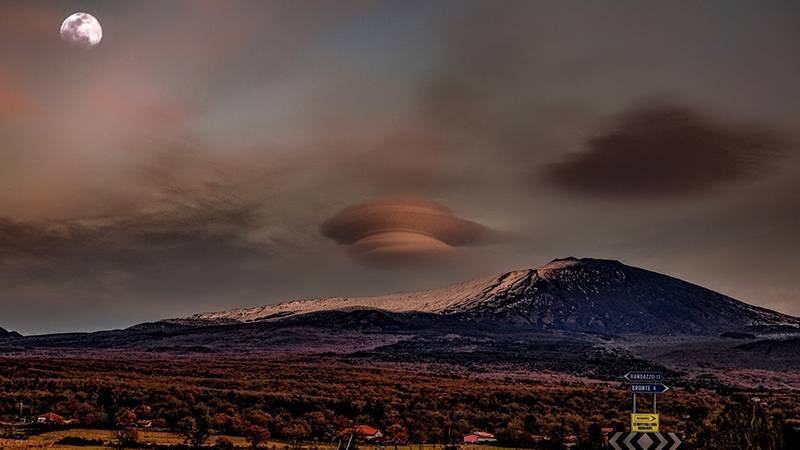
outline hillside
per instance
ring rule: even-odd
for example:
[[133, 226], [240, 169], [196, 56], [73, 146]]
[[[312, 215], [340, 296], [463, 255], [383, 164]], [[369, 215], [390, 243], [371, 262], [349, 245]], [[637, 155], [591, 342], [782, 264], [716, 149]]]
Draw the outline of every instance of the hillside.
[[20, 336], [22, 335], [15, 331], [9, 331], [1, 327], [0, 328], [0, 338], [5, 338], [22, 337]]
[[[787, 385], [796, 381], [785, 374], [800, 368], [796, 339], [800, 334], [800, 319], [747, 304], [672, 277], [607, 260], [564, 258], [534, 269], [516, 271], [430, 291], [358, 298], [330, 298], [294, 302], [145, 323], [122, 330], [30, 336], [0, 335], [0, 354], [151, 358], [161, 354], [200, 357], [245, 355], [249, 358], [289, 358], [324, 357], [341, 358], [356, 363], [443, 364], [475, 371], [514, 370], [563, 372], [603, 378], [619, 376], [622, 369], [656, 367], [701, 375], [709, 372], [725, 383]], [[747, 378], [752, 371], [760, 371], [757, 381]]]
[[394, 312], [420, 312], [438, 314], [473, 321], [492, 321], [520, 327], [544, 330], [550, 329], [617, 334], [677, 334], [718, 335], [722, 333], [750, 331], [764, 333], [800, 330], [800, 319], [745, 303], [696, 285], [665, 275], [625, 265], [614, 260], [565, 258], [555, 260], [538, 268], [505, 273], [497, 276], [469, 281], [445, 288], [426, 291], [367, 297], [302, 300], [258, 307], [197, 314], [187, 318], [166, 320], [163, 324], [179, 324], [196, 326], [283, 320], [292, 316], [330, 310], [379, 309]]

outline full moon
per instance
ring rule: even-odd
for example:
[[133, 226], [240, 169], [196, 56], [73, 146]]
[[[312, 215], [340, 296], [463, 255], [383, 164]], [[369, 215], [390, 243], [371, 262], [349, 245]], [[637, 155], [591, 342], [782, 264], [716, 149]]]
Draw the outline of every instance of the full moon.
[[99, 44], [102, 38], [102, 28], [98, 20], [90, 14], [81, 12], [77, 12], [66, 18], [62, 24], [60, 30], [61, 38], [70, 44], [86, 48], [90, 48]]

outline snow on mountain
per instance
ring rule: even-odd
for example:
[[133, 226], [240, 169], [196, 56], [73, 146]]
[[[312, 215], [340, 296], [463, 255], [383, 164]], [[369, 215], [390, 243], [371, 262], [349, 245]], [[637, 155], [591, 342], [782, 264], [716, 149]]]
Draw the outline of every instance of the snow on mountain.
[[800, 331], [800, 319], [747, 304], [715, 292], [668, 276], [629, 266], [611, 260], [566, 258], [555, 260], [539, 268], [509, 272], [498, 276], [469, 281], [444, 288], [418, 292], [351, 298], [338, 297], [295, 301], [258, 307], [197, 314], [183, 319], [173, 319], [166, 322], [185, 325], [221, 324], [280, 320], [287, 317], [329, 310], [378, 309], [394, 312], [422, 312], [456, 316], [470, 320], [492, 320], [514, 325], [542, 329], [559, 329], [619, 334], [630, 333], [663, 334], [713, 334], [730, 331]]
[[306, 300], [299, 300], [257, 307], [196, 314], [183, 320], [204, 320], [211, 321], [234, 320], [242, 322], [248, 322], [264, 320], [274, 320], [293, 315], [329, 310], [364, 309], [378, 309], [395, 312], [418, 312], [441, 313], [458, 310], [460, 306], [487, 299], [497, 292], [507, 287], [515, 281], [525, 278], [529, 271], [525, 270], [506, 273], [499, 277], [492, 277], [472, 280], [448, 287], [424, 291], [354, 298], [334, 297]]

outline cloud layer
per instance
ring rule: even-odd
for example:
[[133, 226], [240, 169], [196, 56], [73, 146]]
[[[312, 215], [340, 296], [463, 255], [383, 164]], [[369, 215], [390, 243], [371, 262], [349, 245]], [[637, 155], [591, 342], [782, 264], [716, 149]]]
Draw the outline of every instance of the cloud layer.
[[[90, 51], [79, 51], [59, 39], [59, 25], [74, 9], [58, 1], [5, 0], [0, 27], [0, 326], [25, 332], [107, 328], [166, 317], [305, 297], [363, 295], [428, 288], [541, 263], [567, 255], [613, 258], [676, 275], [744, 300], [800, 315], [795, 202], [800, 188], [800, 158], [793, 134], [800, 116], [800, 30], [797, 4], [711, 1], [691, 5], [554, 1], [335, 2], [97, 2], [88, 10], [104, 24], [103, 42]], [[496, 237], [495, 228], [513, 237], [492, 245]], [[437, 200], [381, 200], [362, 206], [364, 199], [433, 199]], [[664, 104], [640, 103], [647, 98], [664, 98]]]
[[161, 210], [88, 220], [32, 221], [26, 222], [0, 218], [0, 269], [3, 273], [3, 283], [6, 288], [42, 283], [53, 287], [82, 286], [105, 290], [104, 275], [116, 274], [126, 278], [160, 270], [178, 272], [187, 266], [198, 265], [209, 258], [218, 258], [230, 264], [239, 264], [246, 259], [261, 260], [271, 257], [276, 249], [270, 243], [246, 238], [248, 232], [258, 228], [256, 212], [251, 206], [228, 199], [224, 201], [214, 198], [193, 198], [190, 204], [171, 207]]

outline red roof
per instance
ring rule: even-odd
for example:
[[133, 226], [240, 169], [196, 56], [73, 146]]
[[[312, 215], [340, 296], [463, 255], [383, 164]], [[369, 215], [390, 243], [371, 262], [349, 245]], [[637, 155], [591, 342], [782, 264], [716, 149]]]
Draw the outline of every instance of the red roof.
[[368, 425], [358, 425], [354, 427], [354, 430], [357, 434], [365, 436], [371, 436], [376, 434], [379, 433], [379, 430], [375, 428]]
[[492, 441], [496, 440], [494, 434], [483, 431], [477, 431], [477, 430], [463, 436], [463, 441], [465, 442], [472, 443]]
[[65, 421], [64, 417], [52, 412], [49, 412], [37, 417], [40, 419], [47, 420], [45, 421], [52, 422], [61, 424]]
[[492, 434], [487, 432], [481, 431], [474, 431], [470, 434], [473, 434], [479, 437], [484, 438], [490, 438], [492, 439], [496, 437]]

